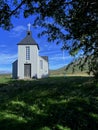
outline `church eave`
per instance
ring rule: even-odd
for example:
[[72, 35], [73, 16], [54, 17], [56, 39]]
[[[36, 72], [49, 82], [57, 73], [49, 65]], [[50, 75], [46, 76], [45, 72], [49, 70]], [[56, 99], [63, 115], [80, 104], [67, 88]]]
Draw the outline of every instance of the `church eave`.
[[42, 58], [48, 62], [48, 56], [41, 56], [41, 58]]
[[31, 45], [36, 45], [40, 51], [39, 46], [38, 44], [26, 43], [19, 43], [16, 45], [28, 45], [26, 46]]

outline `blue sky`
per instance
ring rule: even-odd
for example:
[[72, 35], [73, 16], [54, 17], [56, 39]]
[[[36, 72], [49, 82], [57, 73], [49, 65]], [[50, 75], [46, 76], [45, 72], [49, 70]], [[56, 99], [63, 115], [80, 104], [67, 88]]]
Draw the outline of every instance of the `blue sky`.
[[[19, 43], [26, 35], [27, 28], [27, 24], [30, 23], [32, 24], [32, 18], [34, 17], [31, 17], [27, 19], [25, 19], [21, 17], [22, 18], [16, 19], [12, 19], [12, 22], [14, 26], [10, 31], [6, 31], [1, 28], [0, 29], [0, 72], [11, 72], [12, 70], [12, 62], [17, 59], [18, 53], [17, 43]], [[40, 48], [39, 55], [44, 56], [44, 55], [49, 57], [49, 69], [53, 69], [51, 70], [57, 69], [66, 65], [71, 62], [73, 58], [71, 56], [70, 57], [66, 51], [63, 51], [61, 50], [62, 44], [56, 45], [55, 43], [51, 42], [52, 43], [47, 42], [47, 40], [46, 36], [44, 36], [40, 38], [37, 36], [41, 29], [40, 27], [35, 27], [37, 28], [31, 27], [32, 35], [33, 39], [38, 43]]]

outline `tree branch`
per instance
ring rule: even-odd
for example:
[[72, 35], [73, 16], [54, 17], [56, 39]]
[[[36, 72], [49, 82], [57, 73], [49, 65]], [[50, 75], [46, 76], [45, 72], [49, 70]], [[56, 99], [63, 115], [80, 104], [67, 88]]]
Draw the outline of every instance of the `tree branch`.
[[25, 0], [24, 0], [12, 11], [11, 12], [8, 17], [9, 17], [15, 13], [25, 2]]

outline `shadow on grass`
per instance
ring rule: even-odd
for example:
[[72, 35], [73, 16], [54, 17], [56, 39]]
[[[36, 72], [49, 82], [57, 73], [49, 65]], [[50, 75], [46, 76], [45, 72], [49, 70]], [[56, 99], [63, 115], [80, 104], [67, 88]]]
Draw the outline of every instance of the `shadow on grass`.
[[97, 130], [98, 126], [98, 82], [94, 83], [92, 78], [86, 77], [52, 77], [45, 79], [28, 81], [18, 80], [12, 80], [5, 84], [0, 84], [0, 129], [5, 130], [37, 130]]

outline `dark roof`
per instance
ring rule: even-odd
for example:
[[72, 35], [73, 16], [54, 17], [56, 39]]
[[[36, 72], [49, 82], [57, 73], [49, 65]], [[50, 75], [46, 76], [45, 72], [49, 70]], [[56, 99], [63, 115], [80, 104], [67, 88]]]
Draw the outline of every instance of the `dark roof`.
[[17, 44], [20, 45], [37, 45], [37, 46], [39, 50], [39, 46], [38, 45], [32, 37], [32, 35], [31, 31], [28, 31], [26, 37]]
[[14, 64], [18, 62], [18, 60], [16, 60], [11, 64]]
[[48, 61], [48, 56], [41, 56], [44, 60]]

